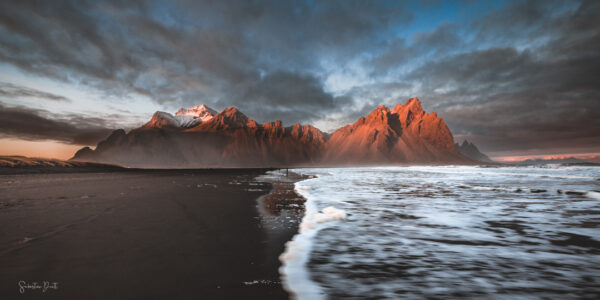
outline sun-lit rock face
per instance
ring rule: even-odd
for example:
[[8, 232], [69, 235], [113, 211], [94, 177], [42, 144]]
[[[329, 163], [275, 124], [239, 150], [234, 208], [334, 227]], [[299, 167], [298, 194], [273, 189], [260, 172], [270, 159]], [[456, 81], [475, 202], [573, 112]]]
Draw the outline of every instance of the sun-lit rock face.
[[180, 123], [179, 122], [174, 116], [169, 113], [160, 111], [156, 111], [158, 112], [155, 112], [150, 121], [146, 123], [143, 127], [146, 128], [154, 128], [175, 127], [180, 127]]
[[[250, 118], [234, 107], [229, 107], [218, 113], [203, 105], [179, 110], [175, 116], [164, 112], [156, 112], [147, 124], [126, 134], [123, 130], [115, 131], [109, 138], [99, 143], [95, 150], [88, 149], [77, 152], [73, 159], [145, 167], [271, 167], [294, 166], [386, 164], [409, 163], [468, 163], [473, 162], [456, 152], [452, 135], [442, 119], [434, 113], [428, 114], [424, 112], [418, 99], [412, 98], [403, 105], [397, 105], [393, 110], [381, 105], [367, 116], [359, 119], [356, 123], [340, 128], [331, 135], [325, 134], [313, 126], [296, 124], [286, 128], [280, 120], [261, 124]], [[183, 122], [181, 117], [192, 117], [195, 122]]]
[[367, 116], [359, 119], [353, 124], [341, 128], [334, 132], [326, 144], [323, 162], [330, 164], [376, 164], [399, 163], [466, 163], [470, 161], [456, 152], [452, 135], [445, 122], [434, 113], [429, 114], [424, 112], [418, 98], [411, 98], [403, 105], [399, 104], [391, 110], [384, 106], [379, 106]]
[[257, 122], [249, 118], [244, 114], [234, 107], [229, 107], [217, 114], [212, 118], [197, 128], [191, 130], [198, 131], [211, 131], [230, 130], [234, 130], [240, 128], [244, 128], [248, 127], [253, 128], [257, 126]]

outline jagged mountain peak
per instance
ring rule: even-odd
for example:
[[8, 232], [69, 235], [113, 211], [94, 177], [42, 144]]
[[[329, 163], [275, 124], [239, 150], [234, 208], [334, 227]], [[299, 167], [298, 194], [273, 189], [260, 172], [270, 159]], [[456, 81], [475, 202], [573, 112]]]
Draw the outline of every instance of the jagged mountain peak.
[[390, 112], [389, 108], [383, 105], [379, 105], [376, 109], [371, 112], [365, 119], [365, 123], [368, 123], [373, 124], [371, 123], [387, 122]]
[[406, 101], [404, 105], [400, 104], [397, 104], [392, 111], [392, 113], [395, 113], [400, 114], [403, 112], [407, 113], [410, 112], [415, 115], [420, 115], [424, 113], [421, 103], [418, 98], [414, 97]]
[[219, 114], [231, 115], [235, 115], [240, 114], [244, 116], [245, 116], [239, 109], [233, 106], [231, 106], [226, 108]]
[[146, 128], [154, 128], [175, 127], [180, 127], [180, 123], [174, 116], [169, 113], [161, 111], [156, 111], [153, 115], [150, 121], [149, 121], [144, 125], [141, 127]]
[[217, 115], [219, 115], [225, 118], [227, 118], [226, 119], [235, 123], [245, 124], [248, 122], [249, 118], [237, 108], [232, 106], [225, 109]]
[[204, 104], [200, 104], [187, 109], [183, 108], [180, 108], [175, 114], [175, 116], [195, 116], [204, 120], [202, 121], [207, 121], [204, 119], [209, 119], [218, 113], [215, 110], [209, 107]]
[[420, 102], [418, 98], [414, 97], [416, 98], [411, 98], [407, 101], [406, 101], [404, 105], [401, 104], [397, 104], [392, 111], [392, 113], [397, 114], [401, 123], [402, 123], [403, 127], [408, 127], [415, 118], [419, 118], [425, 115], [425, 113]]
[[243, 113], [235, 107], [231, 106], [232, 107], [228, 107], [219, 113], [214, 116], [211, 120], [205, 123], [198, 127], [198, 130], [202, 130], [209, 129], [213, 131], [217, 131], [221, 129], [233, 129], [247, 127], [252, 128], [256, 128], [260, 125], [254, 120], [249, 118]]
[[173, 115], [167, 112], [159, 111], [155, 112], [150, 121], [145, 124], [142, 128], [163, 128], [167, 127], [178, 128], [190, 128], [195, 127], [204, 122], [211, 120], [217, 112], [203, 104], [186, 109], [181, 108]]
[[461, 143], [456, 143], [457, 146], [464, 147], [468, 147], [476, 149], [478, 149], [476, 145], [475, 144], [470, 142], [466, 139]]

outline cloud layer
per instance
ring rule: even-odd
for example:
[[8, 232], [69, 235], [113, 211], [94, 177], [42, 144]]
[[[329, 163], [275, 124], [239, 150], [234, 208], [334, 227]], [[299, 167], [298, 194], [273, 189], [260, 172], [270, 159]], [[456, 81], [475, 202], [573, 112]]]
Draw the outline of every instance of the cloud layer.
[[70, 99], [63, 96], [50, 93], [31, 88], [26, 87], [4, 82], [0, 82], [0, 97], [11, 98], [11, 99], [20, 98], [31, 98], [47, 100], [63, 102], [70, 102]]
[[86, 117], [82, 117], [77, 115], [63, 116], [54, 115], [44, 110], [40, 110], [23, 107], [5, 107], [0, 104], [0, 137], [8, 137], [15, 136], [25, 140], [57, 140], [68, 144], [81, 145], [91, 145], [108, 137], [111, 132], [110, 126], [104, 118]]
[[[456, 137], [473, 139], [483, 150], [499, 153], [515, 153], [540, 149], [576, 149], [589, 152], [600, 148], [600, 77], [600, 3], [596, 1], [516, 1], [497, 7], [467, 1], [452, 10], [442, 8], [443, 4], [422, 5], [408, 2], [332, 1], [312, 2], [286, 1], [211, 1], [139, 2], [55, 1], [49, 2], [8, 1], [0, 3], [0, 61], [32, 74], [99, 90], [112, 97], [139, 95], [166, 107], [188, 106], [203, 103], [219, 109], [234, 105], [261, 122], [280, 119], [286, 124], [301, 122], [330, 124], [332, 129], [371, 110], [379, 104], [393, 105], [413, 96], [421, 97], [426, 110], [435, 111], [447, 121]], [[0, 97], [37, 97], [58, 101], [76, 100], [3, 83], [0, 87]], [[93, 140], [75, 138], [73, 133], [62, 135], [42, 130], [40, 136], [75, 143]], [[70, 116], [59, 115], [55, 125], [75, 124]], [[17, 132], [4, 121], [3, 133]], [[421, 20], [430, 14], [438, 17], [428, 22]], [[28, 111], [27, 117], [39, 116], [39, 112]], [[37, 138], [33, 129], [27, 137]]]

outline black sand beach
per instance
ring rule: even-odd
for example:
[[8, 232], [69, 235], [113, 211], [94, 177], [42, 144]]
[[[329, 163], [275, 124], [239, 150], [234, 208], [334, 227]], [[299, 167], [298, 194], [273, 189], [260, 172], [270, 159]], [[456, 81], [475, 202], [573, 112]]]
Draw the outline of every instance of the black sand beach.
[[[274, 211], [271, 221], [266, 223], [257, 206], [257, 199], [270, 191], [273, 185], [255, 180], [267, 170], [141, 170], [95, 173], [0, 175], [0, 299], [287, 299], [288, 295], [281, 287], [278, 270], [279, 264], [278, 255], [284, 251], [284, 243], [296, 233], [299, 216], [290, 222], [273, 222], [281, 211]], [[43, 289], [26, 289], [20, 294], [20, 285], [32, 285], [36, 281]], [[44, 281], [57, 284], [58, 289], [50, 288], [43, 292]]]

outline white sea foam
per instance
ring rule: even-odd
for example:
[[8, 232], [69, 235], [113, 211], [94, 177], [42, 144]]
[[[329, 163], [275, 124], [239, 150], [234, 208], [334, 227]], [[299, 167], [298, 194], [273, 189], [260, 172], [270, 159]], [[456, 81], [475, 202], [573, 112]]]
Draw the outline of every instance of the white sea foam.
[[592, 199], [599, 199], [600, 201], [600, 192], [595, 191], [575, 190], [563, 190], [565, 191], [561, 191], [566, 194], [579, 195]]
[[318, 180], [318, 177], [302, 182], [297, 182], [294, 189], [306, 199], [305, 206], [305, 215], [300, 225], [299, 233], [294, 236], [292, 240], [286, 243], [286, 248], [283, 254], [280, 255], [280, 260], [282, 264], [280, 271], [284, 288], [291, 293], [293, 299], [326, 299], [319, 285], [311, 280], [306, 265], [310, 257], [314, 237], [317, 233], [322, 228], [321, 224], [333, 221], [345, 219], [346, 215], [345, 211], [331, 206], [326, 207], [320, 213], [310, 194], [311, 187], [308, 184], [312, 181]]
[[600, 192], [591, 191], [587, 191], [589, 192], [586, 192], [585, 196], [587, 196], [589, 198], [596, 199], [600, 200]]
[[308, 218], [304, 218], [301, 224], [300, 229], [300, 233], [306, 230], [316, 229], [317, 224], [338, 220], [342, 220], [345, 219], [346, 215], [345, 211], [336, 208], [331, 206], [327, 206], [329, 207], [324, 208], [321, 213], [317, 213], [313, 215]]

